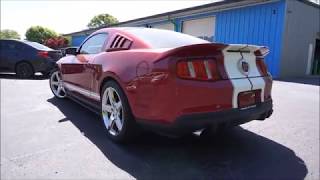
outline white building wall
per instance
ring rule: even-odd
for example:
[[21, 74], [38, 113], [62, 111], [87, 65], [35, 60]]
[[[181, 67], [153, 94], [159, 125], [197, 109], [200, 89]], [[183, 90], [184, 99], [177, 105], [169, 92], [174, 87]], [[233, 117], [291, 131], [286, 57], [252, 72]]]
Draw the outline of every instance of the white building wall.
[[320, 39], [320, 18], [319, 16], [320, 12], [320, 8], [299, 1], [293, 0], [287, 0], [286, 3], [287, 3], [285, 21], [285, 29], [283, 33], [284, 37], [282, 47], [282, 55], [280, 67], [280, 76], [284, 77], [291, 76], [301, 76], [309, 74], [312, 67], [315, 48], [316, 39]]

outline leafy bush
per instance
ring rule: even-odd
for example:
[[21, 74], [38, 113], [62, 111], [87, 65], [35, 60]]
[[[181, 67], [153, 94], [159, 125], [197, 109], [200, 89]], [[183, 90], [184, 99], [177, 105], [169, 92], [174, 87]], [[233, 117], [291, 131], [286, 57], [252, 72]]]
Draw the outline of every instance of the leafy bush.
[[67, 38], [60, 36], [59, 37], [55, 37], [47, 39], [47, 40], [43, 43], [47, 46], [51, 48], [56, 49], [67, 47], [69, 43], [69, 40]]

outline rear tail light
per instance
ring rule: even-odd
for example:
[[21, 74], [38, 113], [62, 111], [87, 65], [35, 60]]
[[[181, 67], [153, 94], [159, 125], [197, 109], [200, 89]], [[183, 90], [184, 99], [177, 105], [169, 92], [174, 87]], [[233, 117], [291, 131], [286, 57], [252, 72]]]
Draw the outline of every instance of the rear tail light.
[[177, 65], [177, 75], [182, 78], [186, 78], [190, 77], [190, 73], [188, 67], [188, 63], [185, 61], [180, 61]]
[[48, 58], [49, 57], [49, 53], [46, 51], [39, 51], [38, 54], [38, 56], [44, 58]]
[[267, 76], [268, 74], [267, 66], [266, 65], [263, 58], [257, 58], [256, 61], [257, 66], [262, 76]]
[[221, 79], [216, 62], [213, 60], [191, 60], [187, 61], [183, 60], [178, 62], [176, 72], [177, 72], [177, 76], [184, 79], [203, 80], [217, 80]]

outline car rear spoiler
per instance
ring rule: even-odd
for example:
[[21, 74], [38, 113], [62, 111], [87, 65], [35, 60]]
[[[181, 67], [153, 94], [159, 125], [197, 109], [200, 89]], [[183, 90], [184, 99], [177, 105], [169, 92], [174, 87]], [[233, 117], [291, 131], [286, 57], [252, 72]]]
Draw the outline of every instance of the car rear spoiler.
[[266, 56], [269, 52], [269, 51], [268, 47], [264, 46], [260, 46], [244, 44], [230, 44], [223, 50], [226, 52], [232, 52], [249, 53], [253, 53], [257, 56]]
[[254, 51], [258, 50], [264, 46], [249, 45], [245, 44], [231, 44], [227, 46], [224, 50], [227, 52], [241, 52], [245, 53], [256, 52]]
[[159, 57], [157, 58], [159, 59], [154, 62], [162, 61], [161, 60], [169, 56], [191, 57], [194, 56], [207, 56], [208, 52], [212, 54], [216, 52], [216, 53], [223, 52], [253, 53], [258, 57], [263, 57], [268, 54], [269, 50], [268, 48], [264, 46], [260, 46], [241, 44], [231, 44], [211, 43], [205, 43], [203, 44], [196, 44], [184, 46], [168, 50]]

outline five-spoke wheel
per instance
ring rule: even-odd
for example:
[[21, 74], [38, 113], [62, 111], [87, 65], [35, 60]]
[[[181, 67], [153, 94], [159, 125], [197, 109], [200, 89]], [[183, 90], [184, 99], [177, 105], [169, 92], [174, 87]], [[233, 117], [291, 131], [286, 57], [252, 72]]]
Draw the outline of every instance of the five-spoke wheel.
[[60, 72], [57, 70], [55, 71], [51, 74], [50, 79], [49, 81], [51, 90], [56, 97], [60, 98], [64, 98], [66, 97], [66, 93], [63, 85], [63, 80], [62, 80]]
[[122, 103], [119, 95], [114, 88], [110, 87], [108, 87], [104, 92], [102, 98], [102, 113], [104, 124], [107, 129], [109, 133], [115, 136], [119, 134], [119, 132], [121, 132], [123, 125], [123, 114]]
[[101, 94], [101, 111], [103, 123], [107, 131], [107, 135], [116, 142], [123, 142], [128, 140], [134, 137], [137, 133], [137, 127], [134, 120], [131, 110], [129, 106], [128, 100], [121, 88], [115, 81], [107, 81], [103, 86]]

